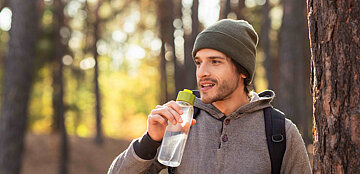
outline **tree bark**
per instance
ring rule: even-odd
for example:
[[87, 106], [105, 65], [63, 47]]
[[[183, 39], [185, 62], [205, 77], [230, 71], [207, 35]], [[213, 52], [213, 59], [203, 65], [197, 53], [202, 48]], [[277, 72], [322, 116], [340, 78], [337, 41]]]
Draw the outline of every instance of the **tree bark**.
[[4, 77], [2, 99], [2, 105], [0, 123], [0, 173], [7, 174], [16, 174], [20, 173], [24, 143], [24, 136], [26, 127], [28, 104], [29, 97], [32, 79], [33, 61], [35, 56], [35, 52], [38, 28], [37, 1], [35, 0], [11, 0], [9, 2], [12, 13], [12, 23], [11, 25], [9, 46], [7, 55], [4, 61]]
[[99, 0], [96, 8], [95, 11], [94, 31], [93, 32], [94, 36], [94, 40], [92, 48], [93, 55], [95, 60], [94, 73], [94, 82], [95, 86], [94, 91], [96, 98], [95, 112], [96, 114], [96, 132], [95, 143], [99, 145], [103, 143], [102, 131], [101, 118], [101, 105], [100, 92], [98, 78], [99, 74], [98, 65], [98, 55], [97, 48], [96, 44], [99, 39], [99, 29], [100, 25], [99, 8], [101, 7], [103, 0]]
[[[247, 13], [244, 12], [245, 6], [245, 0], [238, 0], [238, 2], [237, 6], [234, 11], [235, 11], [236, 15], [237, 15], [237, 19], [242, 20], [246, 19], [245, 18], [245, 15], [243, 15]], [[265, 0], [267, 1], [269, 0]]]
[[[173, 34], [174, 33], [173, 20], [172, 9], [173, 11], [173, 0], [159, 0], [158, 7], [157, 6], [158, 19], [160, 26], [160, 37], [162, 41], [161, 55], [160, 64], [161, 86], [161, 100], [160, 98], [161, 103], [164, 103], [170, 99], [168, 98], [172, 98], [174, 97], [169, 95], [175, 95], [175, 91], [171, 92], [169, 94], [168, 87], [168, 83], [166, 67], [167, 67], [167, 61], [165, 57], [166, 53], [171, 53], [171, 60], [173, 61], [174, 69], [174, 79], [176, 79], [177, 73], [176, 75], [177, 69], [177, 61], [175, 57], [174, 37]], [[175, 90], [176, 90], [177, 83], [175, 80]], [[168, 45], [168, 47], [165, 46]]]
[[167, 90], [168, 89], [167, 84], [167, 76], [166, 67], [165, 50], [165, 44], [166, 43], [162, 42], [161, 50], [160, 63], [159, 69], [160, 69], [160, 102], [161, 104], [165, 104], [169, 99], [169, 96]]
[[310, 37], [311, 53], [312, 57], [311, 62], [311, 80], [313, 100], [314, 128], [314, 156], [313, 173], [358, 173], [360, 170], [360, 79], [360, 14], [360, 2], [343, 0], [333, 1], [328, 1], [308, 0], [308, 14]]
[[231, 11], [231, 7], [230, 0], [221, 0], [220, 3], [221, 3], [220, 6], [221, 7], [220, 10], [220, 14], [219, 19], [226, 19], [228, 15]]
[[285, 114], [289, 118], [299, 127], [300, 132], [301, 132], [306, 143], [310, 142], [308, 131], [308, 120], [311, 114], [311, 110], [307, 106], [306, 95], [310, 93], [309, 84], [309, 74], [306, 74], [306, 68], [311, 68], [305, 66], [309, 60], [304, 51], [308, 42], [304, 41], [307, 36], [306, 31], [306, 20], [305, 13], [306, 5], [304, 1], [292, 0], [288, 0], [283, 2], [284, 14], [280, 31], [280, 66], [278, 99], [279, 107]]
[[65, 110], [63, 98], [64, 98], [64, 93], [63, 70], [63, 64], [62, 59], [65, 54], [66, 50], [66, 46], [62, 42], [62, 38], [60, 34], [61, 27], [65, 26], [65, 20], [63, 11], [64, 7], [62, 0], [55, 0], [54, 2], [55, 14], [54, 12], [55, 19], [54, 23], [55, 39], [55, 59], [53, 65], [53, 98], [54, 118], [56, 118], [57, 123], [58, 132], [60, 136], [60, 141], [59, 148], [60, 146], [59, 159], [59, 163], [58, 174], [68, 174], [68, 161], [69, 156], [68, 153], [68, 141], [66, 129], [65, 124], [65, 115], [64, 117]]
[[[179, 61], [179, 58], [176, 53], [175, 39], [174, 34], [175, 30], [175, 26], [173, 24], [172, 26], [173, 30], [173, 34], [172, 36], [173, 40], [169, 42], [173, 43], [173, 52], [174, 50], [173, 56], [175, 76], [174, 75], [175, 85], [175, 94], [184, 89], [186, 85], [185, 83], [186, 81], [184, 76], [185, 72], [185, 64]], [[181, 19], [182, 11], [182, 1], [180, 0], [172, 0], [172, 4], [173, 8], [172, 21], [173, 21], [176, 19]]]
[[191, 8], [192, 15], [191, 13], [192, 22], [191, 33], [187, 35], [185, 35], [185, 42], [184, 46], [185, 54], [185, 59], [186, 79], [186, 88], [191, 89], [195, 89], [197, 88], [196, 75], [196, 68], [193, 60], [192, 53], [193, 46], [197, 35], [198, 35], [200, 29], [198, 15], [199, 0], [193, 0], [192, 9]]
[[273, 60], [271, 56], [270, 47], [270, 40], [269, 35], [271, 28], [271, 19], [269, 15], [270, 8], [269, 1], [270, 0], [266, 0], [266, 2], [263, 6], [262, 9], [262, 13], [263, 19], [261, 28], [260, 41], [259, 45], [262, 49], [264, 54], [264, 59], [265, 57], [264, 63], [266, 71], [266, 75], [268, 82], [268, 89], [276, 90], [274, 88], [274, 79], [276, 75], [275, 71], [275, 67], [273, 67]]
[[3, 0], [1, 1], [0, 2], [0, 9], [4, 9], [3, 8], [8, 6], [8, 0]]

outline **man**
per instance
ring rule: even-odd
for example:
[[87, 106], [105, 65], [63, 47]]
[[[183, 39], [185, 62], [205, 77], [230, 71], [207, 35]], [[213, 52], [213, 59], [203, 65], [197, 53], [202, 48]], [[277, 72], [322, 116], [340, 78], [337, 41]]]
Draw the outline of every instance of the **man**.
[[[200, 33], [196, 39], [193, 50], [193, 55], [196, 66], [196, 74], [201, 98], [196, 98], [194, 106], [201, 110], [196, 119], [196, 124], [191, 127], [181, 164], [176, 169], [174, 173], [271, 173], [271, 165], [265, 132], [263, 108], [271, 107], [270, 103], [274, 97], [274, 91], [265, 91], [259, 94], [249, 92], [248, 88], [253, 79], [255, 67], [256, 47], [259, 38], [252, 26], [244, 20], [233, 20], [225, 19], [217, 22]], [[156, 161], [157, 150], [161, 143], [168, 120], [174, 124], [182, 122], [180, 115], [182, 114], [181, 109], [173, 100], [161, 106], [157, 106], [149, 115], [147, 133], [142, 137], [133, 141], [128, 148], [113, 161], [108, 173], [112, 174], [125, 173], [156, 173], [164, 167]], [[290, 120], [286, 119], [285, 123], [286, 137], [286, 148], [281, 167], [281, 173], [311, 173], [310, 166], [304, 143], [296, 127]]]

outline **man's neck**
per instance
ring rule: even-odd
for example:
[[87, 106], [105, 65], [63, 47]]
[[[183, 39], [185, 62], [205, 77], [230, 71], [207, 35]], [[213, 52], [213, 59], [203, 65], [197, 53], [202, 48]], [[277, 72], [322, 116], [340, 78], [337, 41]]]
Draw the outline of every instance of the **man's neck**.
[[232, 95], [225, 99], [220, 101], [213, 102], [212, 104], [223, 113], [227, 116], [228, 116], [237, 109], [242, 106], [250, 102], [247, 94], [243, 91], [240, 91], [242, 92], [232, 94]]

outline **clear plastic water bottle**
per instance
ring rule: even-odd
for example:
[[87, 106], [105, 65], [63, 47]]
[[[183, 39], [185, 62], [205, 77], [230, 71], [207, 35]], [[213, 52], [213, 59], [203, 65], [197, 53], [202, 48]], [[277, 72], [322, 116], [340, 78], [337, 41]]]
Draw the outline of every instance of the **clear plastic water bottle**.
[[193, 95], [192, 91], [187, 89], [183, 89], [185, 90], [179, 92], [176, 101], [181, 107], [183, 111], [181, 117], [183, 121], [182, 123], [178, 123], [174, 126], [169, 120], [165, 132], [160, 149], [158, 157], [158, 161], [164, 165], [172, 167], [176, 167], [180, 165], [185, 146], [193, 117], [193, 104], [195, 99], [195, 95]]

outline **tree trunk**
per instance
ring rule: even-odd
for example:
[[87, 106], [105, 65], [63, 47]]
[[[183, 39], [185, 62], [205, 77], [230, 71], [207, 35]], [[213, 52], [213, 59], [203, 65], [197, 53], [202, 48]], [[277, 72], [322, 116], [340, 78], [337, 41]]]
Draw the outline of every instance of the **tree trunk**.
[[2, 105], [0, 123], [0, 173], [5, 174], [16, 174], [20, 173], [24, 143], [24, 136], [26, 127], [28, 104], [29, 97], [32, 78], [33, 62], [35, 54], [38, 27], [37, 2], [36, 0], [11, 0], [9, 2], [12, 13], [12, 24], [10, 32], [10, 38], [8, 52], [4, 62], [4, 77], [2, 99]]
[[314, 173], [358, 173], [360, 170], [360, 79], [360, 18], [360, 2], [340, 0], [336, 1], [326, 1], [308, 0], [308, 11], [311, 51], [312, 56], [311, 63], [311, 80], [313, 100], [314, 128]]
[[231, 7], [230, 0], [221, 0], [220, 3], [221, 3], [220, 6], [221, 7], [220, 10], [220, 14], [219, 19], [226, 19], [228, 15], [231, 11]]
[[270, 8], [269, 1], [270, 0], [266, 0], [266, 2], [263, 6], [262, 9], [262, 13], [263, 19], [261, 28], [260, 41], [259, 45], [262, 49], [264, 54], [264, 62], [266, 71], [266, 75], [268, 82], [268, 89], [276, 90], [274, 88], [273, 80], [276, 74], [275, 72], [274, 74], [275, 67], [272, 66], [273, 60], [271, 56], [270, 47], [270, 40], [269, 35], [271, 27], [271, 19], [269, 15]]
[[189, 35], [185, 35], [185, 42], [184, 46], [185, 54], [185, 59], [186, 79], [186, 88], [192, 89], [196, 89], [197, 88], [196, 75], [196, 68], [193, 60], [192, 53], [193, 46], [197, 35], [198, 35], [200, 29], [198, 15], [199, 0], [193, 0], [192, 9], [191, 8], [192, 15], [191, 13], [192, 23], [191, 32]]
[[[244, 20], [245, 19], [245, 15], [243, 15], [247, 13], [244, 12], [245, 6], [245, 0], [238, 0], [238, 2], [237, 6], [234, 11], [235, 11], [236, 15], [237, 15], [237, 19], [241, 20], [240, 19]], [[269, 0], [265, 0], [267, 1]]]
[[[179, 61], [179, 59], [180, 59], [176, 53], [175, 36], [174, 38], [175, 27], [176, 26], [172, 25], [173, 31], [172, 39], [173, 37], [173, 39], [171, 43], [173, 43], [174, 53], [173, 56], [175, 76], [174, 75], [175, 85], [175, 94], [184, 89], [186, 85], [185, 83], [186, 81], [184, 76], [185, 72], [185, 67], [184, 63]], [[182, 1], [180, 0], [173, 0], [172, 3], [173, 8], [172, 21], [173, 21], [176, 19], [181, 19], [182, 11]]]
[[[176, 71], [177, 65], [177, 61], [175, 57], [174, 37], [173, 34], [174, 33], [173, 20], [172, 12], [173, 8], [173, 1], [171, 0], [159, 0], [158, 6], [157, 8], [159, 24], [160, 24], [160, 37], [162, 41], [161, 56], [160, 64], [161, 84], [161, 100], [160, 98], [161, 103], [163, 103], [169, 100], [169, 98], [173, 98], [175, 97], [169, 95], [175, 95], [175, 91], [171, 92], [169, 94], [167, 82], [168, 83], [166, 67], [167, 67], [167, 61], [165, 57], [166, 54], [171, 54], [171, 59], [169, 60], [173, 60], [174, 70], [174, 79], [176, 79], [177, 73], [176, 75], [177, 69]], [[176, 81], [175, 84], [175, 90], [176, 90], [177, 83]]]
[[99, 85], [98, 78], [99, 74], [98, 67], [98, 57], [97, 48], [96, 44], [99, 39], [99, 29], [100, 23], [99, 12], [99, 8], [101, 7], [103, 0], [99, 0], [96, 8], [95, 11], [94, 31], [93, 32], [94, 36], [94, 40], [92, 48], [93, 55], [95, 60], [94, 73], [94, 82], [95, 86], [94, 91], [96, 98], [96, 134], [95, 141], [97, 145], [102, 144], [103, 140], [102, 134], [101, 117], [101, 103]]
[[65, 26], [65, 20], [63, 11], [64, 5], [61, 0], [54, 0], [55, 15], [54, 29], [55, 33], [55, 59], [53, 65], [53, 99], [54, 117], [58, 123], [56, 123], [60, 137], [60, 141], [59, 148], [60, 146], [59, 159], [59, 169], [58, 174], [68, 174], [68, 142], [65, 124], [65, 120], [64, 113], [65, 113], [64, 106], [64, 100], [63, 102], [64, 94], [63, 69], [62, 59], [65, 54], [66, 50], [66, 46], [62, 42], [62, 38], [60, 34], [61, 27]]
[[0, 9], [3, 9], [4, 7], [8, 7], [8, 0], [2, 0], [4, 1], [0, 1]]
[[165, 44], [162, 40], [161, 52], [160, 63], [160, 68], [159, 66], [160, 72], [160, 103], [162, 104], [166, 103], [169, 99], [169, 96], [167, 90], [168, 89], [167, 84], [167, 76], [166, 67], [165, 50]]
[[305, 142], [309, 144], [310, 140], [308, 134], [308, 120], [311, 114], [311, 110], [307, 107], [306, 96], [310, 92], [309, 87], [309, 74], [307, 74], [305, 69], [310, 67], [305, 67], [306, 63], [309, 59], [304, 53], [306, 46], [305, 38], [307, 37], [306, 30], [306, 20], [305, 13], [306, 5], [304, 1], [292, 0], [283, 1], [284, 14], [280, 31], [280, 72], [278, 98], [279, 108], [284, 112], [286, 116], [292, 120], [298, 127], [303, 136]]

